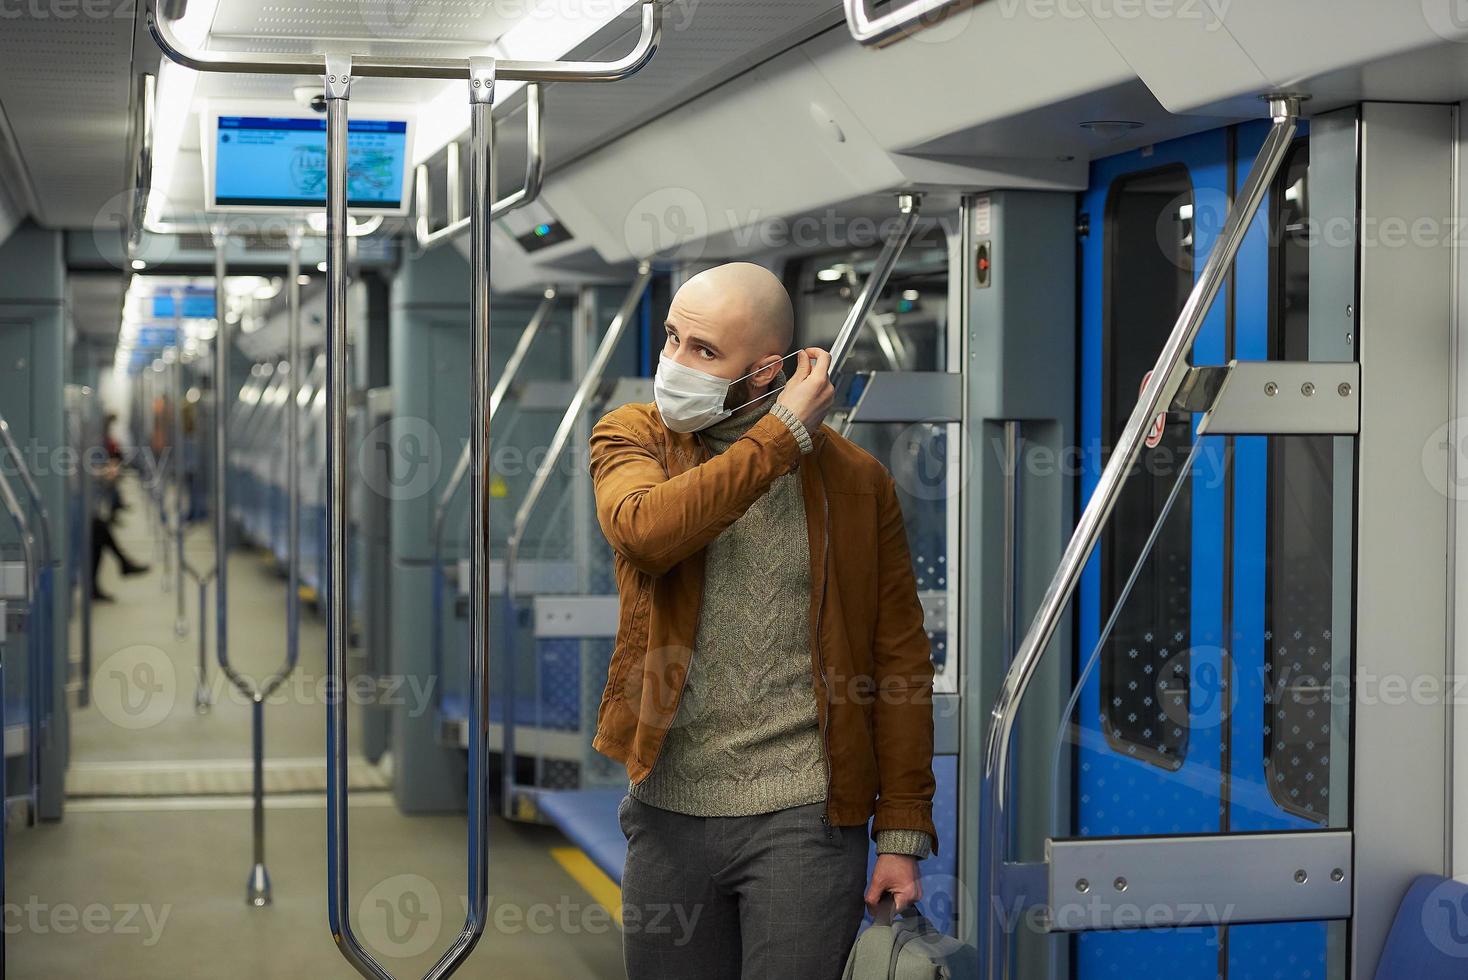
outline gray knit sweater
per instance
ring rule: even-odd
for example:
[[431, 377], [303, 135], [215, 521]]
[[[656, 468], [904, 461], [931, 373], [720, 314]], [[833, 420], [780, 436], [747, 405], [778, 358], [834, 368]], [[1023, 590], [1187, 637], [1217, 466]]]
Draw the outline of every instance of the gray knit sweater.
[[[763, 813], [826, 800], [827, 776], [814, 693], [808, 625], [811, 588], [809, 544], [800, 475], [798, 471], [777, 478], [766, 493], [706, 548], [704, 594], [694, 649], [678, 710], [651, 773], [628, 789], [631, 795], [649, 805], [696, 816], [736, 816]], [[773, 407], [768, 399], [702, 431], [699, 435], [715, 454], [727, 449]], [[930, 847], [926, 833], [920, 831], [889, 830], [878, 833], [878, 850], [925, 857]], [[773, 412], [789, 425], [805, 453], [812, 449], [809, 435], [796, 415], [779, 405]]]

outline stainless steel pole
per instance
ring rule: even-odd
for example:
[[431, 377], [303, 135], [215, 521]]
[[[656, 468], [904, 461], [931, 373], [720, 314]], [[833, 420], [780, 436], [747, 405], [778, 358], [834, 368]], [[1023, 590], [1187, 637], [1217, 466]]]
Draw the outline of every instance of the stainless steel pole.
[[300, 509], [301, 499], [300, 448], [300, 415], [299, 396], [305, 371], [301, 352], [301, 294], [300, 290], [302, 231], [297, 227], [290, 233], [287, 281], [288, 299], [288, 402], [285, 415], [287, 430], [287, 495], [288, 499], [287, 548], [288, 576], [287, 613], [287, 671], [294, 667], [299, 657], [300, 569]]
[[182, 448], [183, 440], [182, 387], [183, 357], [182, 341], [183, 333], [183, 291], [178, 289], [173, 293], [175, 337], [171, 392], [172, 409], [170, 451], [172, 455], [170, 470], [173, 476], [174, 508], [176, 617], [174, 627], [175, 635], [181, 638], [187, 634], [188, 628], [185, 611], [184, 580], [185, 570], [184, 538], [186, 523], [183, 507], [184, 465]]
[[346, 377], [347, 177], [348, 102], [352, 80], [351, 58], [327, 55], [325, 81], [327, 105], [327, 213], [326, 369], [325, 376], [327, 427], [326, 506], [328, 529], [325, 584], [328, 676], [327, 743], [328, 918], [331, 932], [342, 954], [362, 976], [378, 980], [392, 979], [361, 945], [351, 929], [348, 856], [349, 846], [347, 810], [348, 717], [346, 692], [348, 627], [346, 547], [347, 539], [346, 435], [347, 431]]
[[857, 333], [866, 321], [915, 229], [921, 206], [921, 194], [905, 193], [898, 196], [899, 224], [879, 254], [860, 293], [849, 312], [832, 346], [830, 376], [834, 383], [854, 345]]
[[207, 603], [208, 585], [215, 573], [211, 570], [208, 574], [198, 575], [189, 569], [197, 584], [199, 622], [198, 627], [198, 660], [195, 697], [195, 711], [199, 714], [207, 714], [212, 708], [212, 698], [207, 679], [207, 652], [208, 630]]
[[216, 330], [213, 343], [214, 439], [213, 521], [216, 587], [215, 606], [216, 656], [222, 668], [228, 669], [227, 602], [228, 572], [227, 568], [228, 546], [229, 397], [228, 388], [229, 350], [230, 334], [227, 313], [227, 293], [226, 286], [228, 233], [222, 224], [214, 228], [214, 285]]
[[81, 672], [78, 703], [81, 708], [91, 704], [93, 646], [92, 613], [94, 583], [92, 562], [94, 501], [91, 456], [94, 448], [91, 443], [92, 423], [91, 403], [94, 396], [92, 389], [82, 386], [78, 405], [80, 448], [79, 490], [81, 501], [80, 537], [80, 618]]
[[491, 320], [490, 243], [494, 184], [493, 111], [496, 65], [492, 59], [471, 59], [470, 66], [471, 129], [469, 163], [469, 216], [471, 224], [471, 443], [472, 460], [470, 582], [470, 743], [469, 751], [468, 910], [464, 929], [439, 964], [467, 955], [478, 940], [484, 925], [488, 889], [489, 759], [489, 665], [490, 471], [486, 458], [490, 439], [490, 364]]

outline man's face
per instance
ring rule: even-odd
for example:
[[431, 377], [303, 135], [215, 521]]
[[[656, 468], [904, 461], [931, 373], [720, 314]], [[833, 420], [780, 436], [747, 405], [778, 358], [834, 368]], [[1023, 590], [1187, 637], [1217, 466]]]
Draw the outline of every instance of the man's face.
[[684, 288], [674, 298], [665, 324], [666, 338], [662, 354], [679, 365], [732, 381], [757, 373], [730, 388], [729, 407], [743, 403], [765, 391], [776, 377], [782, 352], [770, 351], [767, 331], [751, 321], [751, 314], [738, 297], [721, 296], [710, 290]]

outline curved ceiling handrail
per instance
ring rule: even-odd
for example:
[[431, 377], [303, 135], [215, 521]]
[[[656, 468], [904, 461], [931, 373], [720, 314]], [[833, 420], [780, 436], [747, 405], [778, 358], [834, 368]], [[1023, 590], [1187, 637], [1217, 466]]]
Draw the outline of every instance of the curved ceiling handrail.
[[[540, 194], [544, 176], [544, 157], [543, 100], [539, 84], [530, 82], [527, 86], [527, 151], [524, 183], [518, 190], [493, 203], [490, 216], [492, 221], [498, 220], [506, 214], [533, 202]], [[425, 250], [467, 231], [472, 221], [467, 214], [434, 231], [429, 231], [428, 222], [430, 203], [427, 165], [421, 163], [415, 171], [415, 236], [420, 249]], [[450, 180], [448, 190], [451, 208], [457, 195], [455, 182]]]
[[844, 0], [846, 19], [851, 36], [864, 46], [880, 47], [894, 42], [962, 9], [974, 4], [978, 0], [914, 0], [882, 14], [875, 14], [871, 9], [871, 0]]
[[[215, 52], [192, 47], [177, 36], [169, 19], [159, 15], [158, 0], [147, 0], [146, 20], [150, 34], [169, 59], [196, 71], [254, 74], [288, 74], [313, 75], [322, 73], [327, 55], [288, 55], [254, 52]], [[653, 58], [661, 35], [661, 3], [657, 0], [643, 0], [640, 35], [632, 51], [621, 58], [606, 62], [582, 61], [536, 61], [496, 60], [496, 75], [501, 79], [527, 81], [619, 81], [637, 72]], [[352, 76], [461, 80], [469, 76], [465, 58], [432, 58], [419, 60], [351, 55]]]

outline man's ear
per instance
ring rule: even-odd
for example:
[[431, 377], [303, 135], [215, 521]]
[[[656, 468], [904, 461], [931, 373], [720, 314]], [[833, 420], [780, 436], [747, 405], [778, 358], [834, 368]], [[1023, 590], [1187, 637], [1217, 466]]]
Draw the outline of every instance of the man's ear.
[[768, 355], [757, 362], [755, 369], [751, 373], [750, 382], [753, 387], [764, 388], [768, 387], [773, 383], [783, 359], [778, 355]]

